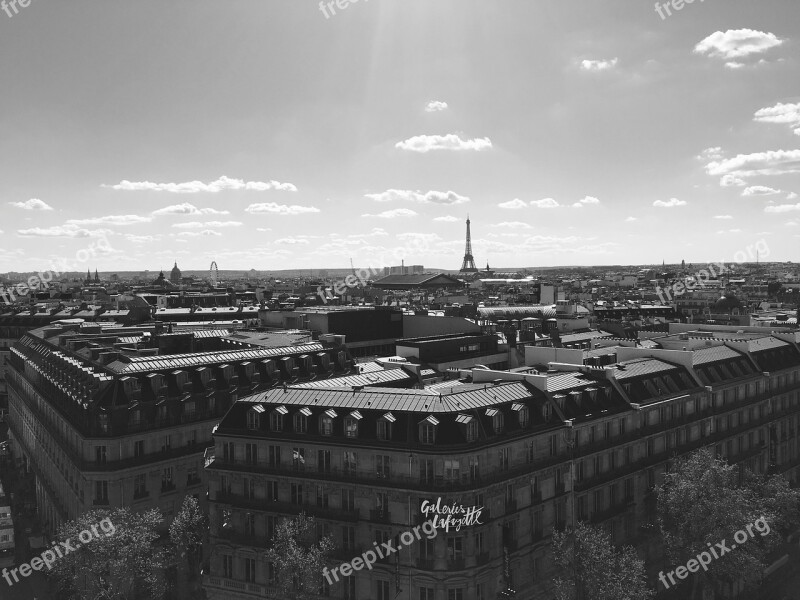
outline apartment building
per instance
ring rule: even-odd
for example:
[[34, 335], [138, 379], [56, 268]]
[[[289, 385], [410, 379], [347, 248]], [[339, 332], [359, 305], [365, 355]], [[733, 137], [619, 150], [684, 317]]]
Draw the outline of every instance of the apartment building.
[[647, 532], [655, 517], [654, 489], [675, 458], [707, 445], [729, 460], [758, 472], [781, 472], [796, 482], [800, 468], [797, 439], [800, 428], [800, 353], [797, 333], [746, 337], [692, 350], [619, 347], [612, 365], [585, 365], [582, 360], [534, 365], [511, 372], [477, 368], [462, 372], [462, 380], [421, 389], [289, 387], [242, 398], [232, 407], [215, 432], [215, 459], [207, 465], [213, 551], [204, 584], [210, 598], [278, 597], [266, 550], [279, 518], [304, 512], [317, 517], [320, 534], [331, 534], [338, 545], [330, 567], [352, 559], [376, 543], [391, 539], [423, 521], [422, 503], [481, 509], [478, 521], [413, 544], [369, 570], [361, 570], [330, 585], [320, 577], [320, 596], [341, 599], [481, 600], [509, 597], [541, 600], [552, 597], [550, 547], [552, 532], [580, 519], [607, 527], [614, 541], [636, 544], [653, 563], [661, 550]]
[[320, 341], [288, 347], [189, 352], [207, 332], [200, 330], [192, 337], [184, 328], [178, 336], [161, 323], [138, 327], [74, 323], [53, 325], [28, 332], [10, 350], [7, 373], [10, 433], [13, 451], [36, 476], [37, 505], [46, 530], [51, 533], [62, 523], [98, 506], [129, 506], [138, 511], [157, 507], [170, 518], [188, 493], [205, 502], [204, 454], [213, 445], [212, 429], [239, 397], [272, 387], [350, 372], [354, 366], [344, 347], [334, 342]]

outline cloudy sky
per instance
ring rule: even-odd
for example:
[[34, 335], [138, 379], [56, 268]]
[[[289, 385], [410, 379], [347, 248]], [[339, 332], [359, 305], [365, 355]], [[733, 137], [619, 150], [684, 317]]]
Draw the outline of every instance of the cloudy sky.
[[76, 252], [101, 247], [87, 266], [107, 271], [169, 268], [204, 269], [215, 259], [222, 269], [336, 268], [400, 263], [458, 269], [464, 252], [464, 219], [470, 214], [476, 263], [496, 267], [732, 260], [737, 252], [764, 238], [774, 260], [796, 260], [800, 239], [800, 4], [793, 0], [708, 0], [657, 13], [652, 3], [623, 0], [505, 0], [363, 0], [342, 8], [324, 8], [309, 0], [33, 1], [28, 7], [0, 14], [0, 271], [39, 269], [56, 259], [77, 263]]

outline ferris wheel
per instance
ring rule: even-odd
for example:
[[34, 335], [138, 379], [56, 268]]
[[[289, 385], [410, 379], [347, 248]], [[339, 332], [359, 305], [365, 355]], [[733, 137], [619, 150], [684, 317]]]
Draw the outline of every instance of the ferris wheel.
[[212, 284], [212, 285], [216, 285], [218, 281], [218, 267], [216, 261], [212, 261], [210, 267], [209, 274], [209, 278]]

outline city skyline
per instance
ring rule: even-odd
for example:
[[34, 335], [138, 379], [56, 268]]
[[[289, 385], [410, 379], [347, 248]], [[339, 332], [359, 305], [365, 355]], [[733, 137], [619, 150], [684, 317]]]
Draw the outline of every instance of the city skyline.
[[475, 265], [593, 266], [735, 260], [736, 253], [764, 238], [770, 246], [769, 262], [794, 260], [800, 230], [800, 96], [797, 92], [796, 24], [800, 7], [772, 1], [755, 5], [743, 1], [694, 3], [665, 17], [648, 4], [574, 2], [567, 5], [514, 2], [503, 4], [408, 1], [400, 5], [364, 1], [324, 16], [316, 4], [173, 5], [141, 1], [133, 11], [79, 1], [68, 6], [32, 3], [9, 18], [0, 12], [0, 70], [7, 102], [0, 121], [4, 176], [0, 182], [0, 272], [39, 270], [106, 237], [110, 250], [82, 266], [106, 272], [170, 269], [175, 260], [186, 271], [203, 271], [213, 259], [226, 270], [330, 269], [407, 263], [457, 270], [464, 253], [465, 220], [470, 214]]

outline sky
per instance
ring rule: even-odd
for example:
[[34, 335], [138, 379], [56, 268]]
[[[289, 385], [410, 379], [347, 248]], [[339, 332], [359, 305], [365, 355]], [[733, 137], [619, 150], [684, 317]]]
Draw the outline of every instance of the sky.
[[401, 263], [458, 270], [464, 254], [466, 217], [471, 219], [473, 255], [479, 268], [668, 263], [732, 260], [760, 242], [770, 250], [761, 260], [797, 261], [800, 244], [800, 4], [795, 0], [696, 0], [679, 8], [633, 0], [364, 0], [326, 5], [308, 0], [32, 1], [26, 6], [14, 5], [0, 4], [0, 272], [33, 270], [68, 264], [76, 270], [135, 271], [181, 268], [257, 269], [380, 267]]

